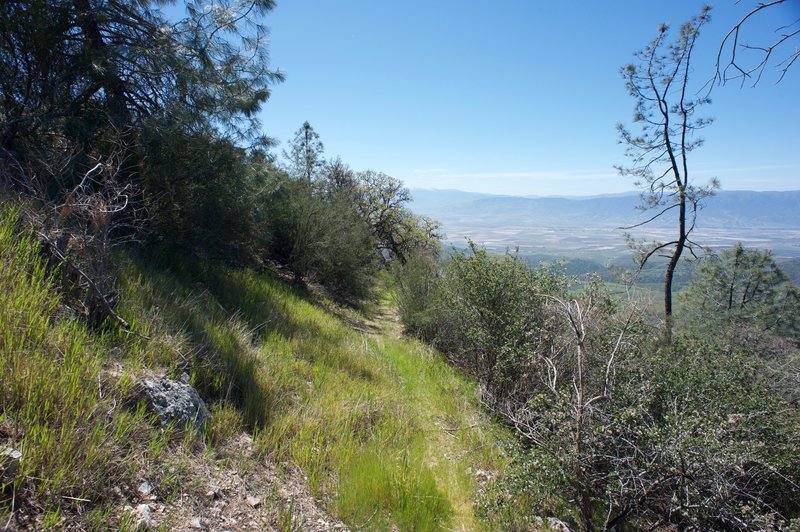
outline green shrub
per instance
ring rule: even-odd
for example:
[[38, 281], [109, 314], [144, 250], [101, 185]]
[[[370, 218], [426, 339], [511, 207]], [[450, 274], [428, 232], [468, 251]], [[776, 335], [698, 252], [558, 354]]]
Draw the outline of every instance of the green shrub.
[[511, 393], [518, 376], [525, 373], [529, 367], [530, 355], [542, 340], [541, 330], [547, 317], [545, 295], [561, 294], [566, 291], [567, 280], [563, 274], [550, 268], [532, 269], [513, 255], [493, 256], [471, 242], [469, 252], [456, 252], [445, 264], [439, 295], [433, 303], [436, 323], [435, 343], [457, 364], [474, 373], [492, 395], [501, 396]]
[[683, 337], [667, 348], [654, 349], [640, 360], [629, 360], [620, 377], [619, 394], [609, 406], [607, 416], [608, 431], [603, 433], [598, 458], [612, 456], [604, 494], [599, 497], [613, 501], [613, 509], [622, 521], [643, 524], [668, 523], [683, 528], [716, 529], [770, 529], [773, 521], [786, 522], [800, 513], [800, 489], [794, 480], [800, 473], [800, 444], [796, 437], [800, 424], [800, 411], [783, 398], [773, 382], [766, 379], [762, 364], [756, 354], [728, 346], [713, 338]]
[[296, 181], [284, 178], [267, 200], [266, 209], [269, 214], [267, 226], [271, 241], [269, 251], [270, 257], [288, 266], [294, 274], [297, 282], [305, 278], [318, 282], [328, 288], [336, 295], [352, 302], [368, 297], [378, 270], [378, 259], [374, 240], [368, 225], [358, 214], [353, 204], [344, 197], [327, 197], [318, 193], [313, 186], [304, 181]]
[[441, 264], [437, 258], [424, 250], [419, 250], [409, 255], [405, 263], [396, 260], [392, 264], [392, 272], [395, 288], [395, 300], [400, 318], [407, 332], [429, 341], [434, 340], [436, 333], [436, 323], [435, 302], [439, 295], [441, 275]]
[[138, 181], [145, 194], [145, 206], [150, 215], [148, 245], [205, 259], [215, 259], [233, 263], [247, 263], [253, 255], [259, 252], [264, 243], [256, 215], [265, 169], [251, 160], [244, 150], [227, 141], [219, 140], [208, 134], [187, 134], [178, 124], [152, 124], [141, 131], [140, 138], [143, 162]]
[[[529, 483], [541, 491], [533, 511], [543, 515], [561, 507], [561, 516], [585, 528], [647, 528], [673, 526], [681, 529], [726, 530], [762, 529], [785, 525], [800, 514], [800, 489], [795, 480], [800, 472], [800, 443], [796, 438], [800, 425], [800, 413], [765, 377], [759, 357], [708, 339], [683, 337], [668, 347], [638, 344], [645, 351], [636, 357], [630, 350], [614, 368], [613, 391], [603, 400], [586, 404], [580, 425], [576, 425], [577, 400], [573, 393], [576, 375], [563, 370], [563, 385], [558, 394], [541, 393], [531, 397], [525, 407], [513, 413], [531, 444], [529, 462], [538, 466], [529, 473]], [[583, 496], [587, 512], [578, 512]]]

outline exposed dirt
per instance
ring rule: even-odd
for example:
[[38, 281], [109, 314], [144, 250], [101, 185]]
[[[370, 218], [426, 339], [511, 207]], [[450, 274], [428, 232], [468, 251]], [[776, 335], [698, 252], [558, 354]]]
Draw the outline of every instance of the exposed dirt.
[[222, 456], [215, 459], [187, 459], [186, 483], [165, 502], [160, 501], [158, 495], [142, 493], [141, 484], [137, 490], [141, 498], [125, 510], [135, 517], [139, 517], [138, 504], [147, 504], [152, 510], [152, 529], [162, 526], [170, 530], [244, 531], [249, 530], [303, 530], [316, 531], [349, 530], [345, 524], [327, 514], [309, 492], [306, 481], [299, 470], [288, 465], [280, 466], [266, 458], [258, 458], [251, 438], [244, 434], [227, 445]]
[[[210, 456], [201, 449], [187, 452], [180, 445], [168, 452], [166, 463], [158, 478], [140, 478], [135, 486], [120, 486], [116, 488], [109, 517], [105, 525], [132, 530], [285, 531], [347, 531], [348, 526], [327, 514], [309, 492], [306, 480], [297, 468], [287, 464], [281, 465], [259, 455], [250, 436], [243, 433], [226, 443], [215, 457]], [[10, 515], [6, 514], [0, 521], [0, 531], [41, 530], [45, 528], [44, 515], [36, 510], [36, 505], [27, 504]], [[95, 530], [88, 515], [89, 507], [79, 502], [64, 509], [52, 528], [59, 530]]]

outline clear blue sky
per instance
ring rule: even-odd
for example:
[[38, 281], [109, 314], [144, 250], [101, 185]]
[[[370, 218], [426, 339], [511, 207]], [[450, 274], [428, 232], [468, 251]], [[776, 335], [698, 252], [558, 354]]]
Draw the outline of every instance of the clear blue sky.
[[[286, 74], [286, 82], [276, 86], [262, 113], [264, 131], [284, 144], [306, 119], [320, 133], [328, 157], [339, 155], [355, 169], [377, 169], [405, 181], [409, 187], [446, 188], [498, 193], [584, 195], [632, 190], [631, 181], [617, 175], [612, 165], [627, 163], [614, 128], [617, 122], [630, 122], [634, 102], [627, 94], [618, 71], [654, 36], [661, 21], [675, 28], [700, 11], [701, 1], [610, 1], [548, 2], [529, 0], [468, 1], [462, 0], [407, 0], [400, 2], [372, 0], [281, 0], [265, 21], [271, 30], [271, 64]], [[719, 177], [724, 189], [779, 190], [800, 189], [800, 63], [778, 84], [771, 70], [755, 89], [734, 84], [715, 89], [705, 113], [717, 121], [702, 133], [707, 144], [692, 154], [691, 166], [697, 178]], [[711, 23], [701, 35], [694, 79], [699, 85], [712, 75], [711, 60], [723, 36], [755, 1], [721, 0], [715, 4]], [[748, 28], [753, 41], [765, 42], [777, 26], [800, 19], [800, 0], [791, 0]]]

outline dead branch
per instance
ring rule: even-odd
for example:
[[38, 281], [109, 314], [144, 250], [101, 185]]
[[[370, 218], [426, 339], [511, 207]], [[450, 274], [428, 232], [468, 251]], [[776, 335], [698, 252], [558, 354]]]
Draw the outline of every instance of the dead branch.
[[[717, 55], [714, 75], [709, 84], [709, 93], [715, 85], [725, 85], [729, 80], [740, 79], [742, 87], [749, 79], [753, 79], [752, 87], [758, 84], [771, 60], [774, 52], [783, 47], [787, 42], [800, 37], [800, 19], [775, 29], [776, 37], [767, 45], [753, 45], [740, 42], [742, 31], [755, 16], [764, 11], [785, 2], [787, 0], [773, 0], [765, 2], [760, 2], [743, 16], [730, 30], [725, 36], [720, 44]], [[776, 83], [780, 82], [800, 56], [800, 47], [795, 46], [793, 51], [776, 65], [780, 72], [779, 77]], [[741, 50], [748, 50], [760, 53], [760, 58], [754, 65], [746, 66], [737, 53]], [[727, 59], [722, 59], [728, 48]]]
[[111, 318], [126, 330], [130, 330], [130, 324], [116, 313], [103, 292], [97, 285], [92, 278], [61, 252], [58, 245], [52, 239], [42, 232], [37, 232], [38, 236], [47, 247], [50, 254], [56, 258], [67, 267], [84, 279], [89, 287], [94, 293], [96, 298], [100, 302], [103, 309], [107, 316]]

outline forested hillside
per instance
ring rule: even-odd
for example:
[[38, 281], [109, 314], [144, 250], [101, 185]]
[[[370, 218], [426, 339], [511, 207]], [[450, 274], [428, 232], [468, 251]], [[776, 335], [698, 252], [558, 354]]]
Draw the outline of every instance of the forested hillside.
[[[800, 522], [800, 291], [771, 252], [735, 243], [715, 253], [695, 242], [694, 228], [718, 183], [696, 184], [677, 161], [702, 143], [685, 135], [710, 123], [692, 115], [705, 98], [668, 105], [671, 84], [689, 74], [688, 58], [709, 9], [683, 26], [672, 43], [666, 25], [622, 74], [636, 105], [641, 134], [618, 127], [634, 163], [620, 172], [643, 179], [645, 207], [680, 216], [657, 226], [664, 240], [619, 239], [635, 254], [640, 269], [618, 275], [616, 285], [520, 254], [481, 247], [482, 235], [468, 234], [461, 249], [445, 249], [440, 222], [412, 210], [413, 197], [402, 181], [377, 169], [358, 169], [326, 153], [322, 138], [307, 120], [279, 150], [259, 114], [284, 74], [270, 64], [265, 16], [275, 7], [272, 0], [187, 1], [37, 0], [4, 2], [0, 13], [0, 529], [141, 530], [479, 530], [600, 529], [791, 530]], [[445, 216], [488, 223], [493, 216], [518, 215], [524, 227], [533, 211], [564, 227], [567, 200], [500, 197], [453, 193]], [[760, 208], [764, 219], [795, 225], [797, 211], [770, 200]], [[606, 227], [631, 202], [629, 197], [600, 198]], [[742, 209], [739, 197], [720, 195], [722, 223]], [[649, 275], [665, 288], [652, 302], [637, 283]], [[576, 227], [597, 216], [588, 199], [577, 211]], [[673, 172], [653, 172], [669, 153]], [[582, 249], [593, 236], [571, 235]]]

